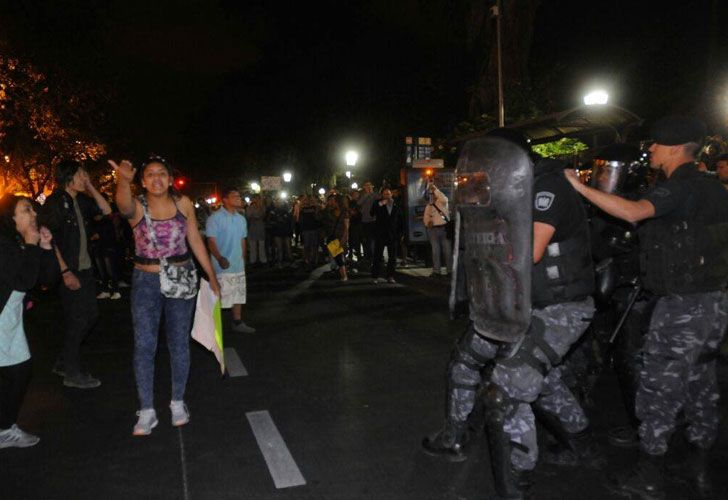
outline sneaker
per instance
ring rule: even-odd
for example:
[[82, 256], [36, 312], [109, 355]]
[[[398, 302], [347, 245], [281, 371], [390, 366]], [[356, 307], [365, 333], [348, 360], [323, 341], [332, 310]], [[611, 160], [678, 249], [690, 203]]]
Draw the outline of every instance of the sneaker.
[[123, 281], [119, 281], [118, 285], [120, 289], [121, 288], [129, 288], [130, 286], [127, 282]]
[[21, 448], [30, 447], [35, 445], [41, 440], [36, 436], [28, 433], [19, 428], [15, 423], [8, 429], [4, 430], [0, 430], [0, 449], [14, 447]]
[[151, 434], [153, 428], [158, 425], [158, 420], [156, 416], [156, 411], [152, 408], [150, 409], [144, 409], [136, 412], [136, 414], [139, 418], [133, 429], [133, 436], [143, 436]]
[[109, 293], [104, 291], [104, 292], [99, 293], [96, 297], [98, 299], [106, 299], [110, 298], [110, 294]]
[[247, 325], [247, 324], [242, 321], [241, 320], [238, 324], [233, 326], [232, 329], [234, 332], [241, 333], [255, 333], [256, 329]]
[[63, 382], [63, 386], [83, 389], [87, 389], [99, 387], [101, 384], [100, 380], [93, 377], [89, 374], [79, 374], [73, 375], [65, 375]]
[[373, 281], [374, 284], [384, 283], [387, 281], [383, 278], [374, 278]]
[[118, 292], [113, 292], [110, 296], [109, 298], [112, 300], [117, 300], [121, 298], [121, 294]]
[[387, 282], [392, 284], [396, 283], [396, 280], [392, 277], [391, 277], [387, 279]]
[[178, 427], [187, 424], [189, 421], [190, 414], [188, 409], [186, 405], [183, 401], [171, 401], [170, 406], [172, 417], [172, 426]]

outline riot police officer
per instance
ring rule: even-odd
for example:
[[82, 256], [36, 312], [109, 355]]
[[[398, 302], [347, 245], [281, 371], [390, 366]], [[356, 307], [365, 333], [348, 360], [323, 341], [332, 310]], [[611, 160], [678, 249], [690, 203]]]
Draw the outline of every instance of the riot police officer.
[[[591, 205], [587, 207], [596, 275], [596, 292], [594, 296], [597, 310], [589, 329], [569, 353], [562, 367], [562, 378], [585, 405], [591, 401], [591, 393], [606, 363], [611, 360], [616, 371], [623, 400], [629, 419], [629, 425], [611, 428], [609, 432], [609, 443], [620, 446], [637, 446], [637, 423], [634, 413], [634, 403], [642, 340], [648, 325], [652, 296], [642, 288], [639, 282], [639, 253], [637, 233], [632, 224], [613, 217]], [[647, 167], [641, 163], [642, 152], [637, 146], [621, 143], [615, 143], [600, 149], [592, 159], [589, 185], [601, 191], [619, 195], [629, 199], [638, 199], [648, 188]]]
[[511, 140], [488, 138], [471, 141], [464, 147], [457, 167], [455, 276], [452, 288], [451, 308], [464, 291], [469, 305], [471, 323], [453, 351], [448, 369], [448, 393], [444, 428], [422, 441], [425, 451], [455, 461], [465, 460], [466, 421], [474, 405], [478, 388], [482, 383], [481, 370], [489, 362], [496, 361], [484, 395], [486, 424], [496, 489], [503, 498], [522, 498], [530, 493], [538, 453], [533, 405], [545, 416], [557, 437], [576, 460], [599, 462], [587, 430], [588, 420], [581, 406], [560, 379], [558, 365], [572, 344], [583, 334], [594, 311], [593, 300], [594, 280], [586, 213], [578, 195], [562, 178], [563, 163], [551, 160], [539, 160], [535, 171], [535, 182], [531, 180], [531, 166], [523, 149], [528, 148], [527, 142], [510, 131], [500, 129], [494, 134]]
[[685, 434], [690, 447], [688, 466], [679, 469], [701, 496], [711, 495], [711, 486], [707, 471], [708, 452], [716, 439], [719, 417], [715, 361], [718, 347], [728, 321], [728, 297], [725, 290], [728, 282], [728, 194], [721, 185], [696, 169], [695, 155], [705, 134], [705, 127], [700, 121], [689, 117], [669, 116], [655, 123], [651, 133], [655, 142], [650, 148], [650, 166], [664, 173], [666, 178], [636, 202], [582, 185], [573, 171], [567, 171], [567, 178], [575, 188], [592, 203], [613, 216], [633, 223], [645, 221], [639, 228], [641, 277], [644, 287], [658, 296], [643, 349], [643, 359], [636, 399], [636, 414], [639, 419], [640, 459], [631, 471], [616, 478], [614, 486], [617, 492], [652, 499], [665, 497], [661, 470], [669, 439], [675, 430], [677, 413], [682, 410], [687, 424]]

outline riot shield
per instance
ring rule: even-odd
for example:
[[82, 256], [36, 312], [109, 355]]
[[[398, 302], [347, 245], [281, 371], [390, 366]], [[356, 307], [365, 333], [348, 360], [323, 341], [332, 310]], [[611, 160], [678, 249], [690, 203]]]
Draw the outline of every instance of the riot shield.
[[524, 336], [530, 324], [531, 308], [531, 276], [533, 253], [532, 233], [533, 167], [525, 151], [514, 143], [495, 137], [486, 137], [468, 141], [463, 147], [456, 169], [456, 186], [454, 196], [454, 205], [456, 226], [453, 282], [451, 288], [450, 306], [453, 311], [461, 295], [465, 291], [469, 303], [470, 317], [477, 332], [487, 338], [509, 342], [517, 341]]

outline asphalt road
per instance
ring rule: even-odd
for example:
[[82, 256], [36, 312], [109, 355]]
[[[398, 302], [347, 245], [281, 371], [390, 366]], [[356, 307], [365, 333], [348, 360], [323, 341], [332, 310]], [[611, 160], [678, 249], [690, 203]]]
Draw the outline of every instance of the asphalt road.
[[[63, 387], [60, 378], [49, 372], [62, 342], [60, 307], [53, 294], [40, 296], [25, 322], [34, 358], [34, 378], [20, 418], [20, 425], [42, 438], [34, 448], [0, 450], [0, 499], [182, 499], [186, 500], [261, 499], [337, 500], [342, 499], [487, 499], [494, 493], [485, 443], [477, 439], [466, 462], [454, 465], [425, 455], [419, 450], [422, 438], [441, 424], [445, 390], [445, 371], [451, 347], [466, 324], [448, 320], [445, 295], [425, 279], [402, 276], [397, 284], [373, 284], [367, 274], [356, 275], [345, 285], [319, 272], [267, 269], [250, 272], [247, 322], [258, 330], [253, 334], [227, 334], [224, 343], [239, 359], [244, 370], [223, 379], [213, 356], [193, 342], [191, 371], [186, 399], [191, 412], [191, 423], [179, 429], [171, 427], [168, 406], [170, 389], [168, 353], [162, 337], [157, 361], [156, 408], [161, 422], [150, 437], [131, 436], [137, 404], [131, 361], [133, 343], [127, 288], [121, 301], [100, 301], [102, 316], [97, 329], [87, 341], [83, 351], [87, 370], [102, 380], [101, 388], [85, 391]], [[603, 485], [606, 472], [538, 466], [538, 499], [613, 499]], [[607, 371], [597, 387], [596, 407], [588, 411], [602, 443], [607, 427], [626, 421], [613, 375]], [[728, 498], [728, 479], [723, 472], [728, 459], [728, 441], [724, 426], [712, 462], [719, 498]], [[635, 451], [606, 447], [612, 470], [629, 463]], [[669, 482], [669, 499], [693, 498], [688, 488]], [[728, 374], [724, 364], [719, 368], [724, 389]]]

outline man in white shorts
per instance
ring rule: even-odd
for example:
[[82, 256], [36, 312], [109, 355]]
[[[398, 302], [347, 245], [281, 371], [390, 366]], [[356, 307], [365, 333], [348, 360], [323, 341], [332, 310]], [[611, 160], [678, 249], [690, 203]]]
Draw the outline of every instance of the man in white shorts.
[[242, 198], [237, 188], [229, 187], [222, 191], [222, 207], [207, 218], [206, 233], [208, 248], [213, 257], [212, 261], [221, 289], [221, 305], [224, 310], [232, 308], [233, 324], [233, 331], [241, 333], [254, 333], [255, 329], [245, 324], [242, 319], [243, 306], [246, 302], [246, 285], [245, 264], [247, 229], [246, 219], [237, 211], [242, 208]]

